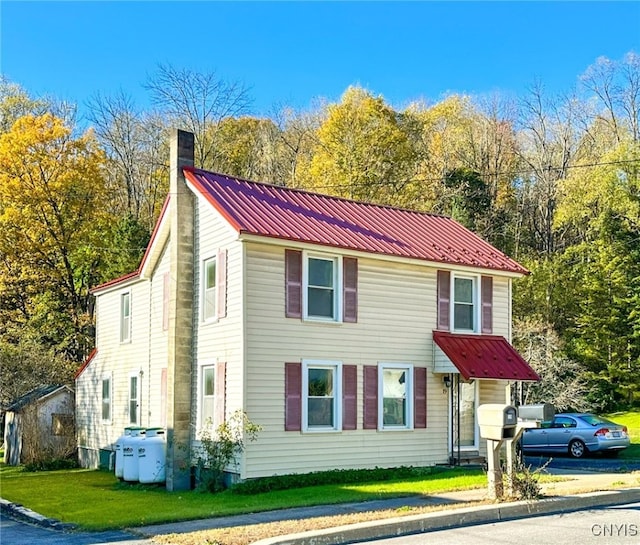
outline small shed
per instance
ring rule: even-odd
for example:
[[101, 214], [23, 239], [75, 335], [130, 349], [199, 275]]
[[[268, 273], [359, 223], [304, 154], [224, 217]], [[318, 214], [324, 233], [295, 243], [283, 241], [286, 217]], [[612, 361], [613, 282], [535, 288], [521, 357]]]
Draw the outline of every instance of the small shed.
[[73, 389], [65, 385], [50, 385], [34, 389], [19, 398], [7, 408], [5, 416], [4, 437], [4, 463], [11, 465], [25, 464], [44, 459], [68, 458], [75, 450], [75, 394]]

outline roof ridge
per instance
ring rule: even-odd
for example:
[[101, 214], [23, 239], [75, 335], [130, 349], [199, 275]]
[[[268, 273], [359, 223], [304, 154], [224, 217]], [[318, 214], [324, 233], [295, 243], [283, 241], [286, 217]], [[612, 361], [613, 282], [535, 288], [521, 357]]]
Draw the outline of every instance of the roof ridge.
[[278, 183], [250, 180], [237, 176], [221, 173], [201, 168], [187, 166], [182, 169], [191, 172], [217, 176], [234, 181], [248, 184], [268, 187], [289, 192], [295, 192], [317, 197], [322, 199], [335, 200], [350, 203], [361, 206], [380, 208], [420, 215], [446, 219], [457, 222], [454, 218], [445, 214], [423, 211], [387, 204], [383, 204], [327, 194], [303, 188], [297, 188], [276, 184]]

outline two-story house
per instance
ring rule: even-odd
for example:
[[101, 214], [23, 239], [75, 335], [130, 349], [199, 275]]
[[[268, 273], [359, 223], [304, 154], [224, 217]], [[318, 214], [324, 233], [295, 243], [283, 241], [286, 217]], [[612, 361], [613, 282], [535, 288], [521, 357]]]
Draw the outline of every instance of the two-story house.
[[110, 451], [126, 425], [161, 426], [168, 430], [167, 488], [177, 489], [189, 487], [189, 453], [207, 422], [219, 423], [240, 408], [262, 429], [256, 442], [248, 442], [236, 470], [238, 479], [340, 468], [424, 466], [447, 462], [458, 456], [478, 456], [483, 450], [474, 416], [478, 403], [508, 403], [511, 383], [539, 378], [510, 344], [512, 280], [528, 273], [523, 267], [450, 218], [358, 202], [229, 177], [193, 168], [193, 135], [177, 130], [171, 142], [171, 190], [138, 271], [96, 288], [96, 349], [76, 376], [79, 454], [84, 467], [96, 467], [102, 451]]

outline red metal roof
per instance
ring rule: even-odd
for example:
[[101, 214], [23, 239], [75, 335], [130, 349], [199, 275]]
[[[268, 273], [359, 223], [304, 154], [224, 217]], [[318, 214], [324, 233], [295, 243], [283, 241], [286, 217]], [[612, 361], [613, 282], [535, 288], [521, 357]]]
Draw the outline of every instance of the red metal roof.
[[80, 367], [79, 367], [74, 376], [74, 379], [76, 379], [81, 375], [91, 362], [93, 360], [97, 353], [97, 348], [94, 348]]
[[466, 381], [470, 378], [527, 381], [539, 381], [540, 377], [508, 342], [503, 336], [484, 335], [456, 334], [440, 331], [433, 331], [433, 339], [460, 372]]
[[348, 200], [284, 187], [248, 181], [199, 169], [185, 168], [184, 172], [187, 179], [239, 233], [270, 237], [385, 255], [418, 259], [447, 264], [484, 268], [519, 274], [529, 274], [526, 269], [460, 224], [448, 217]]

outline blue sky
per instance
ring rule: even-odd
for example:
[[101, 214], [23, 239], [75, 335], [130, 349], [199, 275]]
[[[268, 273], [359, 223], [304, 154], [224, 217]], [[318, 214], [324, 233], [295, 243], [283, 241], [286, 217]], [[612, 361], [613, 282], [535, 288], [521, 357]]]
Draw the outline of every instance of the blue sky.
[[160, 62], [201, 71], [215, 71], [222, 79], [239, 80], [251, 88], [254, 115], [267, 114], [275, 104], [306, 108], [319, 95], [336, 101], [350, 84], [361, 84], [399, 108], [421, 97], [431, 103], [452, 92], [483, 94], [498, 91], [522, 96], [537, 78], [551, 92], [567, 92], [576, 84], [578, 76], [601, 55], [617, 60], [630, 50], [640, 52], [640, 2], [167, 2], [163, 1], [143, 2], [40, 2], [1, 0], [1, 72], [34, 95], [47, 94], [81, 104], [98, 91], [108, 95], [122, 89], [145, 108], [148, 97], [142, 85]]

